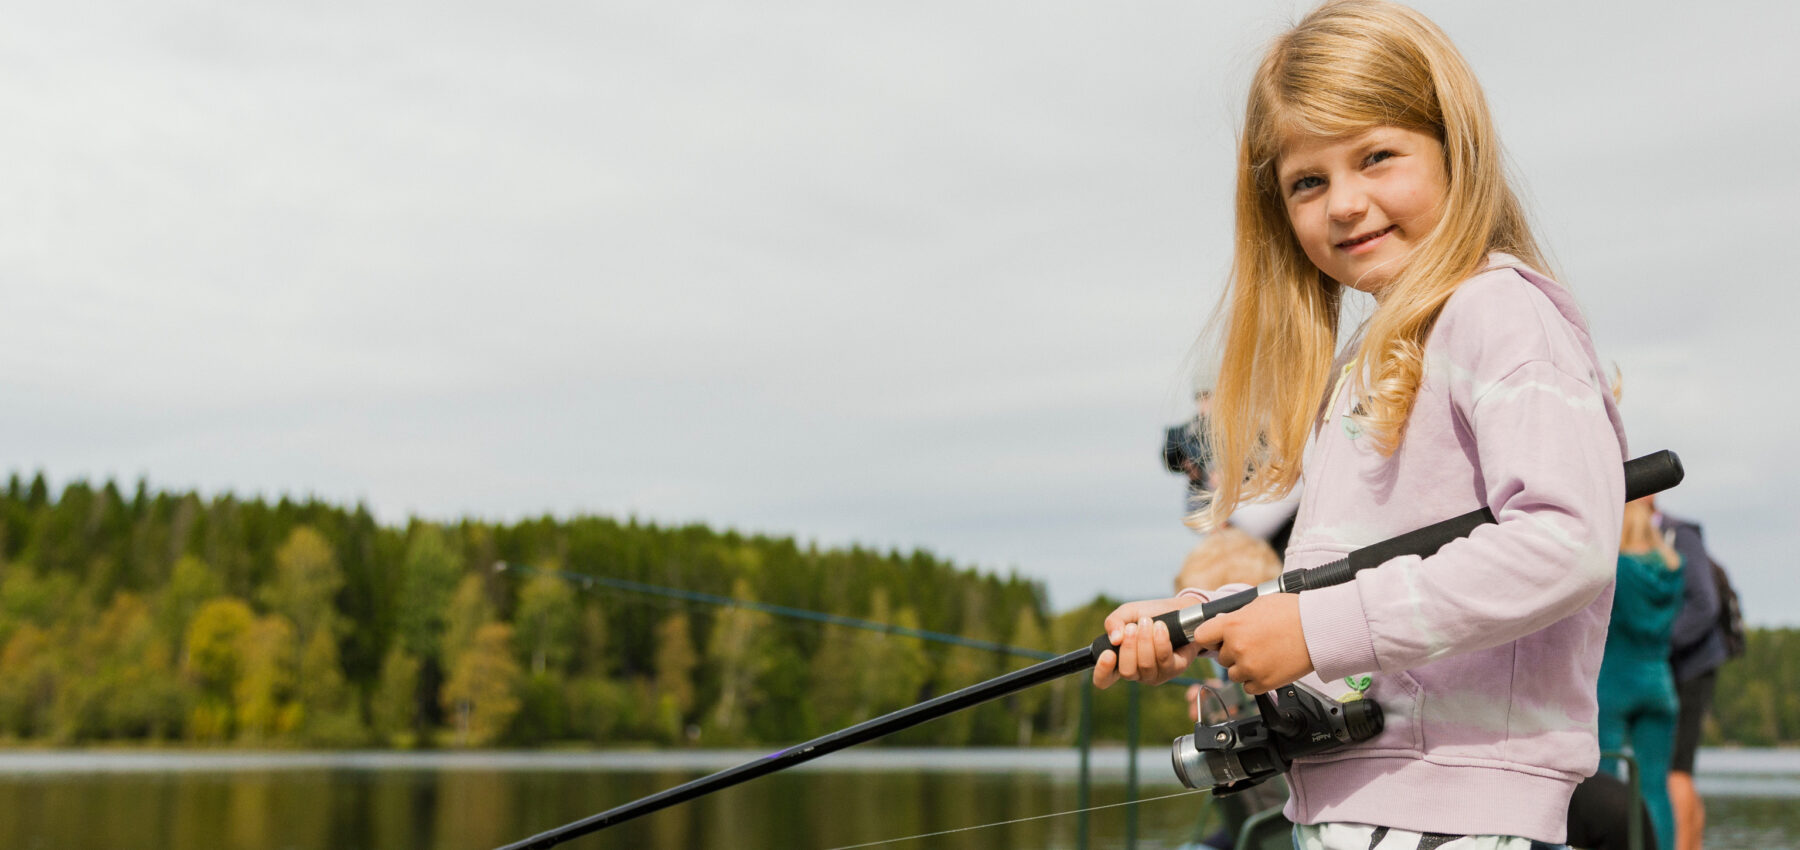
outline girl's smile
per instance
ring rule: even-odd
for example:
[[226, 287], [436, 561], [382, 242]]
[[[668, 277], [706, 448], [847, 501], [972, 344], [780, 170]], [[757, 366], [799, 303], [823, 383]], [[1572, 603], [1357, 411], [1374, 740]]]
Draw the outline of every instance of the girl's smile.
[[1337, 247], [1353, 255], [1367, 253], [1375, 249], [1381, 239], [1395, 230], [1395, 226], [1391, 225], [1384, 228], [1340, 242]]
[[1412, 250], [1430, 233], [1440, 217], [1448, 183], [1442, 144], [1432, 134], [1404, 128], [1384, 126], [1346, 137], [1295, 136], [1282, 146], [1277, 162], [1278, 185], [1295, 237], [1307, 256], [1324, 274], [1344, 285], [1379, 296]]

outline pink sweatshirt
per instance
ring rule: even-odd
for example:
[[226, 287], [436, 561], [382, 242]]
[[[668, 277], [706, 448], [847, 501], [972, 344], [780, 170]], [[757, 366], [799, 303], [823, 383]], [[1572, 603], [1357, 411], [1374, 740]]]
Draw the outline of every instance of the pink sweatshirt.
[[1334, 695], [1346, 692], [1345, 676], [1373, 673], [1368, 693], [1384, 709], [1385, 730], [1374, 740], [1295, 763], [1286, 815], [1296, 823], [1357, 822], [1425, 832], [1512, 835], [1561, 844], [1571, 789], [1597, 766], [1595, 685], [1607, 628], [1622, 516], [1625, 433], [1582, 317], [1565, 288], [1497, 253], [1483, 272], [1463, 283], [1446, 304], [1427, 342], [1424, 378], [1400, 448], [1386, 458], [1349, 421], [1353, 380], [1332, 400], [1303, 457], [1304, 491], [1285, 566], [1289, 570], [1323, 565], [1356, 548], [1487, 505], [1499, 520], [1425, 558], [1403, 557], [1360, 573], [1352, 583], [1299, 594], [1305, 639], [1317, 672], [1306, 681]]

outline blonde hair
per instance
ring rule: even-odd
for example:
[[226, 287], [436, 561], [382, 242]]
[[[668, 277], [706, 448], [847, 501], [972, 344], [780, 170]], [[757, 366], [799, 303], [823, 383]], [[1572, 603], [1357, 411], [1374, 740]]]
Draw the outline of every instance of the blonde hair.
[[1262, 540], [1231, 526], [1223, 526], [1194, 547], [1186, 558], [1174, 584], [1177, 593], [1186, 588], [1215, 589], [1227, 584], [1238, 583], [1256, 585], [1280, 575], [1282, 568], [1281, 561], [1271, 546]]
[[1623, 519], [1620, 546], [1621, 553], [1640, 554], [1654, 552], [1660, 555], [1667, 568], [1674, 569], [1680, 565], [1680, 558], [1663, 536], [1659, 535], [1653, 523], [1654, 507], [1650, 499], [1640, 499], [1626, 503]]
[[1292, 230], [1276, 174], [1279, 151], [1295, 135], [1343, 137], [1390, 125], [1434, 135], [1443, 145], [1448, 184], [1438, 222], [1387, 283], [1357, 353], [1370, 376], [1357, 375], [1352, 391], [1364, 394], [1361, 424], [1384, 455], [1397, 450], [1423, 374], [1423, 348], [1437, 317], [1457, 285], [1483, 267], [1489, 252], [1504, 251], [1537, 268], [1545, 267], [1520, 205], [1507, 183], [1498, 142], [1482, 92], [1470, 68], [1443, 32], [1417, 11], [1379, 0], [1341, 0], [1322, 5], [1272, 43], [1251, 81], [1238, 157], [1235, 251], [1229, 290], [1216, 317], [1224, 336], [1211, 417], [1216, 468], [1242, 474], [1221, 474], [1205, 519], [1216, 526], [1241, 502], [1278, 497], [1295, 486], [1305, 439], [1316, 418], [1336, 350], [1342, 284], [1327, 277], [1307, 258]]

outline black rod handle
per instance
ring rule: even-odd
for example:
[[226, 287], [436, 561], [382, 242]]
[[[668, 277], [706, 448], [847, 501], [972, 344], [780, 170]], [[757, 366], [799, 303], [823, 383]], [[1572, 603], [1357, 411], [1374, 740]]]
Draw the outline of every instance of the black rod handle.
[[1632, 501], [1673, 488], [1685, 478], [1685, 472], [1678, 455], [1669, 450], [1663, 450], [1628, 461], [1625, 466], [1625, 479], [1626, 501]]

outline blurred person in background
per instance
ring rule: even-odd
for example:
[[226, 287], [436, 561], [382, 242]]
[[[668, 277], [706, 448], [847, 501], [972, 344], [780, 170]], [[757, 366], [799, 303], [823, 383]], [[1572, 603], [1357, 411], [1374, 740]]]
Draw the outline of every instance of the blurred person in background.
[[[1212, 392], [1204, 388], [1195, 394], [1195, 417], [1187, 422], [1166, 428], [1162, 462], [1169, 472], [1184, 475], [1187, 483], [1184, 505], [1184, 522], [1198, 533], [1204, 534], [1201, 516], [1207, 509], [1210, 493], [1216, 486], [1216, 471], [1212, 469], [1209, 416]], [[1301, 487], [1296, 486], [1289, 494], [1275, 501], [1243, 504], [1232, 513], [1226, 523], [1268, 544], [1279, 558], [1283, 556], [1297, 513]]]
[[1676, 841], [1672, 850], [1702, 850], [1705, 815], [1704, 804], [1694, 786], [1693, 772], [1704, 716], [1710, 709], [1718, 670], [1731, 656], [1725, 620], [1721, 616], [1724, 604], [1715, 573], [1715, 563], [1705, 547], [1700, 525], [1657, 510], [1652, 496], [1653, 522], [1661, 532], [1672, 536], [1672, 546], [1684, 562], [1684, 601], [1672, 627], [1670, 657], [1679, 706], [1674, 747], [1668, 780], [1668, 790], [1673, 809]]
[[[1617, 581], [1598, 682], [1599, 742], [1601, 753], [1620, 752], [1628, 742], [1638, 766], [1638, 787], [1654, 828], [1656, 848], [1674, 848], [1674, 826], [1667, 781], [1675, 738], [1677, 707], [1673, 674], [1668, 661], [1672, 626], [1682, 606], [1684, 587], [1682, 558], [1652, 523], [1654, 508], [1647, 498], [1626, 504], [1618, 558]], [[1603, 758], [1600, 771], [1618, 776], [1619, 763]]]

